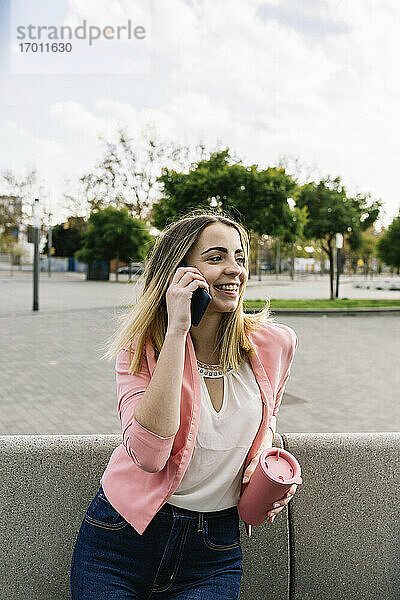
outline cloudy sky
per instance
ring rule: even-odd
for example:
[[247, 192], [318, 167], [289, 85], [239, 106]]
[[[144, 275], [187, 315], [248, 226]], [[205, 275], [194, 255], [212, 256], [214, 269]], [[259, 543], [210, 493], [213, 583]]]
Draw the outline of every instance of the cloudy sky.
[[[23, 173], [27, 167], [36, 166], [42, 178], [50, 184], [52, 210], [56, 221], [66, 216], [61, 204], [65, 177], [75, 180], [101, 156], [100, 134], [112, 137], [118, 124], [125, 125], [133, 135], [152, 122], [163, 139], [173, 138], [192, 145], [202, 140], [211, 147], [221, 144], [231, 147], [244, 161], [264, 167], [275, 164], [281, 156], [297, 157], [317, 176], [340, 176], [351, 193], [369, 193], [383, 201], [384, 209], [380, 224], [387, 225], [400, 209], [397, 178], [400, 155], [400, 67], [400, 4], [395, 0], [163, 0], [29, 0], [22, 15], [20, 0], [1, 0], [0, 29], [2, 42], [0, 62], [0, 166]], [[89, 47], [87, 40], [72, 40], [73, 48], [69, 57], [22, 54], [17, 46], [16, 25], [77, 26], [83, 23], [99, 27], [125, 25], [129, 18], [134, 26], [145, 27], [145, 39], [98, 40]]]

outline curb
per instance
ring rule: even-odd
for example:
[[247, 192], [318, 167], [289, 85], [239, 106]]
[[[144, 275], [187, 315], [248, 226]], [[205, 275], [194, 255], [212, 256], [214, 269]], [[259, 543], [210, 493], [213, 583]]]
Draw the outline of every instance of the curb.
[[[304, 316], [316, 316], [320, 315], [333, 316], [358, 316], [362, 315], [367, 316], [371, 315], [388, 316], [396, 316], [400, 315], [400, 307], [382, 307], [378, 308], [370, 307], [361, 307], [357, 308], [343, 308], [321, 309], [298, 309], [296, 308], [292, 309], [288, 308], [284, 309], [271, 309], [271, 314], [281, 315]], [[261, 309], [246, 309], [244, 313], [255, 313], [260, 312]]]

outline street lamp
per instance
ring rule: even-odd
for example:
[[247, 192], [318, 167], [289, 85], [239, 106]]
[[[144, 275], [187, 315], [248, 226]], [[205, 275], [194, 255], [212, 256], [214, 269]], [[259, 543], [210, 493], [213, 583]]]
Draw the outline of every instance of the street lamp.
[[39, 311], [38, 297], [39, 275], [40, 260], [39, 251], [39, 244], [40, 220], [40, 212], [39, 199], [35, 199], [32, 209], [32, 221], [34, 244], [33, 283], [33, 311]]
[[338, 298], [339, 284], [340, 267], [341, 263], [341, 250], [343, 246], [343, 235], [337, 232], [336, 236], [336, 240], [337, 260], [337, 269], [336, 290], [336, 298]]

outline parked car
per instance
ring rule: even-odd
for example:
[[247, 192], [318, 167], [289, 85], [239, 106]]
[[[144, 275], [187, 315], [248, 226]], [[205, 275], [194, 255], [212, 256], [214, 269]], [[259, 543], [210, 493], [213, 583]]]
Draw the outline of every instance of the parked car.
[[269, 271], [273, 270], [273, 269], [272, 265], [268, 264], [261, 264], [260, 266], [260, 270], [263, 271]]
[[[141, 275], [144, 271], [144, 263], [140, 262], [133, 262], [129, 264], [131, 268], [131, 273], [132, 275], [137, 274]], [[129, 274], [129, 265], [125, 265], [125, 266], [118, 268], [118, 273], [121, 274]]]

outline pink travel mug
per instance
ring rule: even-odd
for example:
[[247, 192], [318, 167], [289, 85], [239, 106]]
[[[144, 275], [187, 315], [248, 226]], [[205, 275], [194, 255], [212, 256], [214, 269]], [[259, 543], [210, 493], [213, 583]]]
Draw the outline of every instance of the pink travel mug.
[[267, 512], [273, 507], [273, 503], [281, 499], [293, 484], [302, 484], [301, 471], [300, 465], [294, 456], [285, 450], [271, 447], [266, 449], [260, 454], [258, 464], [251, 477], [249, 482], [240, 499], [237, 507], [240, 518], [246, 523], [252, 525], [261, 525], [267, 518]]

